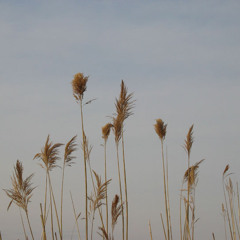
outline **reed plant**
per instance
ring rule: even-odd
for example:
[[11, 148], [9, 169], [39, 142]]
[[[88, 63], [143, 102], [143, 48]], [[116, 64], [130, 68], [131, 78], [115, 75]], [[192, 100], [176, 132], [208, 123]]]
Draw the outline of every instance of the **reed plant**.
[[[83, 232], [86, 240], [98, 239], [93, 235], [96, 228], [95, 220], [97, 211], [100, 219], [99, 234], [104, 240], [114, 240], [114, 232], [120, 215], [122, 222], [121, 236], [123, 240], [129, 240], [129, 212], [127, 182], [127, 173], [124, 136], [125, 121], [132, 115], [134, 106], [133, 93], [129, 93], [124, 81], [121, 81], [121, 87], [119, 96], [115, 100], [115, 112], [111, 118], [112, 122], [108, 123], [102, 127], [102, 137], [104, 141], [104, 176], [103, 181], [97, 172], [92, 169], [90, 158], [92, 148], [85, 133], [83, 107], [92, 101], [91, 100], [84, 104], [83, 100], [87, 87], [88, 77], [81, 73], [76, 73], [71, 83], [74, 96], [80, 107], [81, 121], [81, 131], [82, 135], [81, 148], [83, 153], [84, 167], [85, 200], [83, 205], [84, 209], [85, 231]], [[63, 211], [64, 189], [65, 173], [66, 167], [71, 167], [74, 163], [76, 156], [73, 155], [77, 149], [76, 136], [72, 137], [70, 141], [65, 145], [62, 167], [61, 181], [60, 186], [60, 207], [58, 208], [55, 200], [54, 187], [51, 181], [51, 173], [59, 164], [60, 158], [59, 154], [60, 148], [63, 144], [59, 143], [54, 144], [50, 141], [50, 137], [48, 134], [45, 144], [39, 153], [36, 154], [33, 159], [40, 160], [40, 165], [45, 171], [45, 175], [44, 180], [45, 184], [43, 205], [40, 202], [40, 214], [42, 234], [37, 239], [45, 240], [52, 238], [52, 240], [63, 239], [64, 220]], [[183, 173], [182, 184], [180, 191], [180, 237], [177, 239], [186, 240], [195, 240], [195, 225], [198, 220], [196, 216], [196, 189], [198, 181], [199, 168], [204, 159], [191, 164], [191, 153], [194, 140], [193, 135], [193, 124], [189, 129], [183, 145], [187, 155], [187, 160], [186, 169]], [[224, 169], [222, 176], [222, 180], [224, 199], [222, 206], [222, 213], [224, 221], [225, 239], [235, 240], [240, 239], [240, 204], [238, 183], [234, 184], [229, 171], [229, 164]], [[24, 179], [23, 176], [23, 166], [21, 162], [17, 160], [11, 180], [12, 184], [12, 188], [3, 190], [11, 200], [8, 207], [8, 210], [13, 202], [18, 206], [24, 235], [26, 240], [28, 239], [28, 232], [25, 226], [22, 211], [25, 212], [27, 222], [31, 237], [34, 240], [34, 235], [32, 230], [28, 207], [33, 194], [32, 180], [33, 174]], [[173, 233], [171, 215], [171, 205], [169, 192], [168, 161], [167, 150], [165, 150], [166, 143], [167, 125], [162, 119], [156, 119], [154, 126], [155, 131], [160, 140], [161, 148], [160, 157], [162, 168], [164, 207], [164, 214], [160, 213], [163, 232], [163, 236], [165, 240], [173, 240]], [[114, 197], [111, 204], [108, 199], [111, 194], [109, 190], [109, 185], [112, 179], [108, 179], [107, 143], [111, 131], [113, 131], [116, 151], [119, 191]], [[74, 220], [73, 233], [77, 226], [78, 239], [81, 240], [79, 221], [81, 214], [77, 212], [71, 192], [70, 193], [74, 216]], [[50, 212], [50, 238], [47, 234], [48, 213]], [[152, 227], [149, 219], [149, 231], [150, 239], [153, 240]], [[90, 174], [91, 179], [90, 186], [88, 183], [88, 174]], [[58, 233], [54, 228], [54, 223], [57, 223]], [[215, 235], [213, 232], [211, 238], [215, 240]], [[102, 210], [106, 210], [105, 217]], [[89, 190], [93, 192], [89, 195]]]
[[46, 175], [45, 190], [44, 209], [43, 221], [44, 219], [43, 228], [43, 232], [45, 232], [44, 230], [46, 225], [47, 215], [46, 216], [47, 196], [47, 188], [49, 187], [50, 206], [51, 216], [51, 225], [52, 239], [54, 239], [54, 235], [53, 216], [53, 209], [52, 211], [53, 206], [51, 205], [54, 205], [55, 212], [58, 228], [60, 239], [62, 239], [61, 229], [59, 219], [56, 203], [54, 195], [51, 181], [50, 172], [58, 166], [57, 162], [60, 160], [59, 153], [59, 149], [63, 144], [59, 143], [53, 144], [50, 140], [50, 136], [48, 135], [47, 139], [44, 146], [41, 151], [35, 155], [33, 159], [37, 159], [41, 161], [42, 163], [38, 164], [44, 169], [45, 169]]
[[79, 104], [80, 105], [81, 117], [82, 138], [82, 142], [83, 148], [82, 146], [84, 158], [84, 162], [85, 182], [85, 219], [86, 223], [85, 227], [86, 233], [86, 240], [88, 240], [88, 192], [87, 173], [87, 161], [86, 142], [86, 137], [84, 129], [83, 107], [83, 102], [84, 92], [86, 91], [87, 87], [88, 76], [84, 76], [84, 74], [82, 73], [79, 73], [75, 74], [73, 79], [72, 82], [73, 94], [76, 100]]
[[168, 186], [168, 168], [166, 168], [166, 160], [164, 152], [164, 141], [166, 136], [167, 128], [167, 124], [164, 123], [162, 119], [157, 119], [156, 122], [155, 126], [154, 124], [155, 131], [160, 139], [161, 143], [162, 161], [163, 174], [164, 194], [165, 205], [166, 223], [166, 231], [165, 228], [163, 218], [162, 219], [162, 224], [164, 232], [165, 239], [170, 240], [172, 239], [172, 230], [171, 221], [170, 204], [170, 200]]
[[[32, 187], [32, 183], [31, 182], [33, 175], [33, 174], [29, 175], [25, 180], [23, 177], [23, 166], [22, 164], [18, 159], [14, 168], [13, 176], [11, 177], [12, 187], [11, 189], [4, 189], [4, 190], [7, 195], [11, 200], [9, 204], [8, 209], [9, 209], [12, 203], [16, 204], [18, 207], [24, 211], [27, 219], [28, 224], [32, 239], [34, 240], [34, 237], [30, 221], [29, 219], [28, 206], [33, 194], [32, 193], [35, 187]], [[20, 214], [24, 231], [25, 238], [27, 239], [27, 235], [26, 232], [22, 218], [21, 211]]]

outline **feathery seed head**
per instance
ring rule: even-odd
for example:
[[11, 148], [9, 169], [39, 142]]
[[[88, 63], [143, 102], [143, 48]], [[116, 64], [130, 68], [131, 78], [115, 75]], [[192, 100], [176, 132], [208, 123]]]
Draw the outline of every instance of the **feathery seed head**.
[[88, 80], [88, 76], [84, 76], [83, 73], [78, 73], [74, 75], [74, 79], [72, 80], [73, 94], [77, 101], [78, 101], [82, 100], [84, 92], [86, 91], [87, 87], [86, 85]]
[[116, 110], [116, 114], [114, 115], [121, 115], [122, 123], [123, 125], [123, 121], [127, 119], [127, 118], [133, 114], [133, 113], [131, 110], [133, 109], [135, 100], [132, 100], [133, 96], [133, 93], [128, 94], [127, 89], [127, 88], [125, 85], [123, 80], [122, 79], [121, 85], [121, 89], [120, 94], [118, 100], [117, 98], [115, 104]]
[[156, 124], [154, 125], [155, 129], [156, 132], [160, 139], [163, 140], [165, 139], [166, 133], [167, 124], [163, 124], [165, 123], [161, 120], [163, 119], [156, 119]]
[[113, 126], [111, 123], [107, 123], [106, 125], [102, 127], [102, 138], [105, 140], [107, 140], [109, 136], [111, 129]]
[[190, 155], [190, 154], [193, 142], [194, 141], [193, 136], [193, 126], [195, 125], [192, 125], [189, 129], [188, 134], [187, 134], [184, 147], [188, 155], [189, 157]]
[[18, 160], [17, 159], [16, 166], [14, 166], [14, 172], [12, 178], [11, 176], [12, 185], [12, 189], [4, 189], [4, 190], [7, 195], [11, 200], [9, 205], [8, 210], [12, 203], [14, 203], [21, 208], [26, 212], [27, 212], [27, 208], [28, 204], [29, 203], [32, 196], [32, 192], [35, 188], [36, 187], [32, 187], [31, 178], [32, 180], [33, 174], [29, 175], [26, 179], [23, 179], [23, 167], [22, 163]]
[[189, 182], [190, 189], [196, 182], [196, 180], [198, 175], [198, 171], [197, 171], [199, 167], [199, 165], [205, 160], [203, 159], [201, 160], [193, 165], [194, 166], [189, 167], [185, 172], [184, 176], [184, 180], [187, 182]]
[[113, 116], [113, 129], [115, 137], [115, 143], [118, 144], [121, 138], [122, 131], [123, 127], [123, 116], [121, 115], [117, 115], [117, 116], [115, 119]]
[[49, 138], [49, 134], [48, 136], [45, 145], [41, 150], [41, 152], [36, 154], [33, 159], [37, 159], [42, 160], [43, 164], [43, 165], [40, 166], [47, 169], [45, 170], [49, 170], [49, 171], [58, 166], [56, 163], [60, 158], [58, 154], [59, 154], [59, 147], [63, 145], [63, 144], [60, 143], [54, 144], [51, 142], [49, 142], [50, 136]]

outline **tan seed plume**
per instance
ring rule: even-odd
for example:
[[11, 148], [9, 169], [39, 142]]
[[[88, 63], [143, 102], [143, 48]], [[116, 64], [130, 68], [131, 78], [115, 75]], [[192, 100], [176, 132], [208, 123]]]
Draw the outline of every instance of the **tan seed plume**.
[[106, 124], [106, 125], [102, 127], [102, 138], [105, 140], [107, 140], [109, 136], [111, 129], [113, 126], [113, 124], [109, 123]]
[[83, 95], [87, 88], [86, 83], [87, 85], [88, 77], [89, 76], [84, 76], [83, 73], [78, 73], [74, 75], [74, 79], [72, 80], [73, 94], [76, 100], [79, 101], [83, 98]]
[[161, 120], [163, 119], [157, 119], [156, 122], [155, 126], [154, 124], [155, 130], [160, 139], [163, 140], [165, 139], [166, 133], [167, 124], [163, 124], [165, 123]]
[[184, 147], [188, 154], [189, 157], [190, 155], [190, 154], [193, 142], [194, 141], [193, 136], [193, 126], [195, 125], [192, 125], [189, 129], [188, 134], [187, 134]]

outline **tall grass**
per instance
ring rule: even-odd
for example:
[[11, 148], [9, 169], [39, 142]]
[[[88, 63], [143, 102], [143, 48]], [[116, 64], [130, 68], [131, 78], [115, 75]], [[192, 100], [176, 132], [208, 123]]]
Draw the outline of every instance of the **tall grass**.
[[[23, 166], [21, 162], [17, 161], [11, 178], [12, 188], [4, 190], [7, 195], [10, 199], [9, 209], [12, 203], [16, 204], [19, 208], [21, 222], [25, 239], [27, 240], [30, 233], [32, 239], [55, 240], [59, 239], [64, 240], [64, 213], [63, 209], [66, 207], [63, 201], [65, 193], [64, 189], [65, 175], [66, 167], [70, 167], [75, 163], [76, 157], [74, 153], [80, 145], [82, 150], [82, 157], [84, 165], [84, 186], [85, 184], [84, 206], [81, 205], [77, 207], [84, 210], [83, 218], [85, 225], [80, 220], [81, 213], [76, 212], [76, 206], [70, 191], [70, 195], [73, 212], [73, 219], [74, 223], [73, 230], [77, 228], [78, 239], [81, 240], [81, 236], [85, 235], [85, 239], [93, 240], [100, 237], [104, 240], [114, 240], [114, 233], [119, 217], [121, 218], [121, 238], [124, 240], [129, 240], [129, 209], [127, 179], [127, 164], [125, 150], [124, 133], [126, 129], [125, 121], [132, 115], [135, 102], [133, 99], [133, 93], [129, 93], [123, 80], [121, 81], [120, 92], [114, 103], [115, 111], [109, 123], [102, 127], [102, 137], [104, 141], [104, 151], [103, 162], [104, 174], [103, 181], [98, 171], [93, 171], [90, 160], [90, 154], [93, 147], [89, 144], [84, 125], [85, 120], [83, 99], [87, 88], [88, 77], [81, 73], [76, 73], [71, 83], [72, 83], [73, 94], [80, 108], [81, 124], [81, 144], [78, 145], [76, 136], [72, 137], [65, 146], [64, 151], [64, 155], [60, 157], [60, 148], [64, 145], [60, 143], [53, 144], [50, 140], [50, 136], [48, 135], [45, 143], [40, 152], [33, 157], [40, 161], [40, 165], [45, 171], [44, 179], [43, 181], [45, 185], [42, 202], [40, 204], [41, 236], [35, 236], [31, 224], [28, 207], [33, 194], [32, 180], [33, 174], [24, 179], [23, 176]], [[203, 159], [192, 164], [191, 155], [194, 140], [193, 135], [193, 124], [188, 131], [184, 143], [184, 148], [187, 154], [186, 161], [186, 169], [183, 173], [182, 184], [180, 187], [180, 200], [179, 210], [180, 222], [179, 235], [174, 239], [189, 240], [195, 240], [195, 225], [198, 220], [196, 213], [196, 189], [198, 181], [199, 168], [203, 161]], [[222, 177], [223, 193], [224, 201], [222, 204], [222, 214], [224, 222], [225, 238], [233, 240], [240, 239], [240, 204], [238, 183], [234, 184], [229, 173], [229, 165], [227, 165], [223, 172]], [[157, 119], [154, 125], [154, 129], [160, 140], [160, 156], [162, 171], [160, 180], [163, 184], [164, 214], [160, 212], [160, 220], [162, 224], [162, 236], [158, 239], [174, 240], [173, 231], [172, 216], [172, 207], [170, 199], [168, 159], [165, 148], [166, 144], [167, 124], [161, 119]], [[116, 162], [117, 174], [116, 179], [119, 185], [119, 189], [111, 191], [111, 179], [108, 179], [108, 168], [109, 160], [106, 153], [112, 149], [107, 149], [107, 143], [112, 130], [116, 149]], [[51, 182], [51, 172], [60, 166], [62, 167], [60, 186], [60, 202], [59, 207], [56, 202], [54, 191], [58, 185]], [[151, 224], [149, 219], [149, 236], [151, 240], [153, 239], [153, 234]], [[98, 217], [100, 221], [100, 226], [96, 226], [96, 218]], [[114, 197], [111, 204], [109, 198], [113, 192]], [[81, 233], [79, 225], [86, 230]], [[22, 211], [25, 213], [26, 219], [23, 218]], [[92, 178], [89, 186], [88, 177]], [[211, 238], [215, 239], [215, 235], [213, 232]], [[47, 219], [50, 213], [50, 220]], [[95, 235], [96, 231], [99, 235]]]

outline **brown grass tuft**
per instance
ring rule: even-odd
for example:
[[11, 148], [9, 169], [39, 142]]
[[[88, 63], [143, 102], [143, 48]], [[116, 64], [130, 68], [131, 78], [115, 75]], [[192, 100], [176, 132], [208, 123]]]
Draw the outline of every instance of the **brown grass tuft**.
[[51, 142], [49, 142], [50, 136], [49, 138], [49, 134], [48, 136], [45, 145], [42, 149], [41, 152], [36, 154], [33, 159], [41, 159], [44, 164], [45, 165], [40, 164], [41, 167], [45, 168], [49, 171], [50, 171], [54, 168], [58, 166], [56, 163], [60, 158], [58, 155], [59, 153], [59, 147], [63, 145], [63, 144], [60, 143], [54, 144]]
[[188, 155], [189, 157], [190, 155], [190, 154], [193, 142], [194, 141], [193, 136], [193, 126], [195, 125], [192, 125], [189, 129], [188, 134], [187, 134], [185, 142], [184, 147]]
[[188, 167], [190, 168], [186, 170], [184, 176], [184, 180], [189, 183], [189, 187], [191, 188], [196, 182], [196, 181], [198, 174], [197, 169], [198, 171], [199, 165], [205, 160], [203, 159], [201, 160], [193, 165], [194, 166]]
[[106, 141], [108, 139], [111, 129], [113, 126], [113, 124], [109, 123], [106, 124], [106, 125], [102, 127], [102, 138]]
[[30, 200], [32, 196], [32, 191], [36, 188], [32, 186], [31, 180], [34, 174], [29, 175], [24, 181], [23, 176], [23, 166], [22, 164], [18, 159], [14, 168], [14, 172], [12, 177], [11, 178], [12, 185], [13, 189], [4, 189], [7, 195], [11, 200], [8, 209], [13, 201], [14, 203], [25, 211], [27, 211], [27, 207]]
[[72, 80], [73, 94], [77, 101], [78, 101], [82, 100], [84, 92], [86, 91], [87, 87], [86, 85], [88, 80], [88, 76], [84, 76], [83, 73], [78, 73], [74, 75], [74, 79]]
[[132, 100], [133, 96], [133, 93], [128, 94], [127, 92], [127, 88], [125, 85], [123, 80], [122, 79], [121, 85], [121, 89], [120, 94], [118, 100], [117, 98], [115, 103], [116, 111], [116, 115], [121, 116], [122, 124], [123, 122], [123, 121], [127, 119], [127, 118], [133, 114], [132, 111], [131, 111], [134, 106], [134, 100]]
[[165, 139], [166, 133], [167, 124], [163, 124], [165, 123], [161, 120], [163, 119], [157, 119], [156, 122], [155, 126], [154, 124], [155, 130], [160, 139], [163, 140]]
[[112, 231], [113, 231], [115, 226], [117, 222], [118, 217], [122, 214], [123, 210], [121, 203], [119, 206], [119, 200], [120, 200], [118, 195], [115, 195], [114, 199], [113, 199], [111, 212], [112, 218]]
[[72, 153], [77, 150], [76, 146], [78, 145], [75, 143], [76, 139], [77, 136], [75, 136], [66, 144], [65, 148], [64, 159], [64, 164], [66, 164], [68, 166], [72, 166], [73, 163], [74, 165], [73, 159], [77, 158], [74, 156], [72, 156]]
[[121, 139], [122, 135], [122, 124], [123, 120], [122, 115], [118, 115], [115, 119], [113, 116], [113, 129], [115, 137], [115, 141], [117, 145]]

